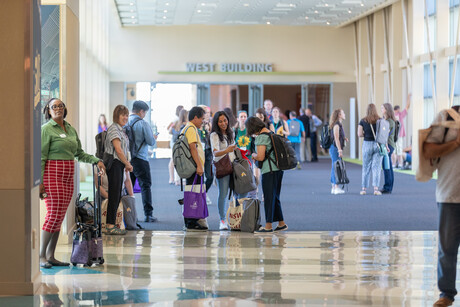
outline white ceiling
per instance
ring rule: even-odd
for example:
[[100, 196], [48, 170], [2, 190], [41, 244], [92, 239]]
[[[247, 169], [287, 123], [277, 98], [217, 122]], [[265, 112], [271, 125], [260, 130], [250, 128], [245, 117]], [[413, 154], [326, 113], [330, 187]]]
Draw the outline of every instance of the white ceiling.
[[115, 0], [121, 23], [126, 26], [153, 25], [157, 26], [166, 25], [190, 25], [194, 24], [207, 25], [258, 25], [263, 24], [297, 26], [311, 25], [316, 26], [341, 26], [359, 17], [364, 16], [377, 8], [385, 6], [395, 2], [395, 0]]

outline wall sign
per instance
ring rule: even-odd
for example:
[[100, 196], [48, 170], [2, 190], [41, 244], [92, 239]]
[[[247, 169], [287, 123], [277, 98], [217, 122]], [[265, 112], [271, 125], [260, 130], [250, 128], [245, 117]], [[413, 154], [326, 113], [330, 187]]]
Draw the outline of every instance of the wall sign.
[[216, 72], [216, 71], [233, 73], [236, 72], [241, 72], [245, 73], [254, 72], [273, 72], [273, 64], [269, 63], [222, 63], [220, 64], [208, 62], [198, 62], [196, 63], [186, 63], [186, 71], [189, 72]]

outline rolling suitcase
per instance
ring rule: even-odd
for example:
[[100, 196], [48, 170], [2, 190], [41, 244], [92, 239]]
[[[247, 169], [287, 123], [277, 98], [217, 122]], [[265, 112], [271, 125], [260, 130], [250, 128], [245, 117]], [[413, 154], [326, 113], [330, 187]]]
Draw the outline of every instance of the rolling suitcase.
[[[101, 222], [101, 205], [102, 201], [99, 189], [101, 182], [101, 177], [97, 175], [97, 181], [98, 191], [96, 194], [96, 185], [93, 183], [93, 193], [94, 197], [93, 208], [93, 218], [92, 223], [86, 223], [80, 214], [79, 205], [80, 193], [78, 196], [77, 200], [75, 216], [77, 228], [74, 230], [73, 239], [73, 245], [71, 257], [71, 261], [72, 265], [82, 264], [90, 266], [94, 263], [104, 264]], [[98, 174], [97, 168], [94, 164], [92, 168], [93, 172], [93, 179], [97, 173]]]

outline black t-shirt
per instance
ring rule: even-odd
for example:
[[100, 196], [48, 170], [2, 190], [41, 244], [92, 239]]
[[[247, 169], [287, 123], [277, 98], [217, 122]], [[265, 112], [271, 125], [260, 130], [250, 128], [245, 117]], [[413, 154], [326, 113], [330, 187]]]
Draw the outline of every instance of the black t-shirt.
[[305, 133], [306, 137], [310, 137], [311, 136], [310, 125], [309, 123], [310, 119], [307, 115], [302, 115], [297, 118], [303, 123], [305, 129]]
[[[359, 123], [363, 128], [364, 134], [364, 141], [375, 141], [374, 135], [371, 128], [370, 124], [363, 119], [361, 119]], [[374, 130], [374, 133], [376, 130], [376, 124], [372, 124], [372, 126]]]

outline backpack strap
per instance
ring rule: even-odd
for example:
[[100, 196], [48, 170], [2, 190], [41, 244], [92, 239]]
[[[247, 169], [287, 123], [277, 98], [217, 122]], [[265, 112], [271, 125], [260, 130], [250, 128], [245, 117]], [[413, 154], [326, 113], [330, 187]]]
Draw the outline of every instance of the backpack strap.
[[273, 137], [274, 133], [272, 132], [266, 133], [268, 132], [263, 132], [265, 133], [261, 133], [269, 136], [271, 143], [272, 146], [271, 146], [270, 150], [267, 151], [267, 148], [265, 154], [265, 159], [263, 162], [266, 160], [268, 160], [269, 165], [270, 169], [270, 172], [273, 172], [272, 165], [270, 162], [274, 163], [275, 165], [277, 164], [276, 161], [271, 158], [271, 153], [275, 151], [275, 158], [276, 156], [276, 149], [275, 149]]
[[[135, 138], [134, 130], [132, 132], [132, 134], [134, 138], [134, 147], [137, 153], [139, 152], [142, 147], [145, 143], [145, 136], [144, 139], [139, 148], [140, 149], [136, 149]], [[128, 125], [132, 128], [131, 129], [134, 129], [134, 126], [136, 123], [142, 120], [141, 118], [137, 118], [133, 123], [132, 125]]]

